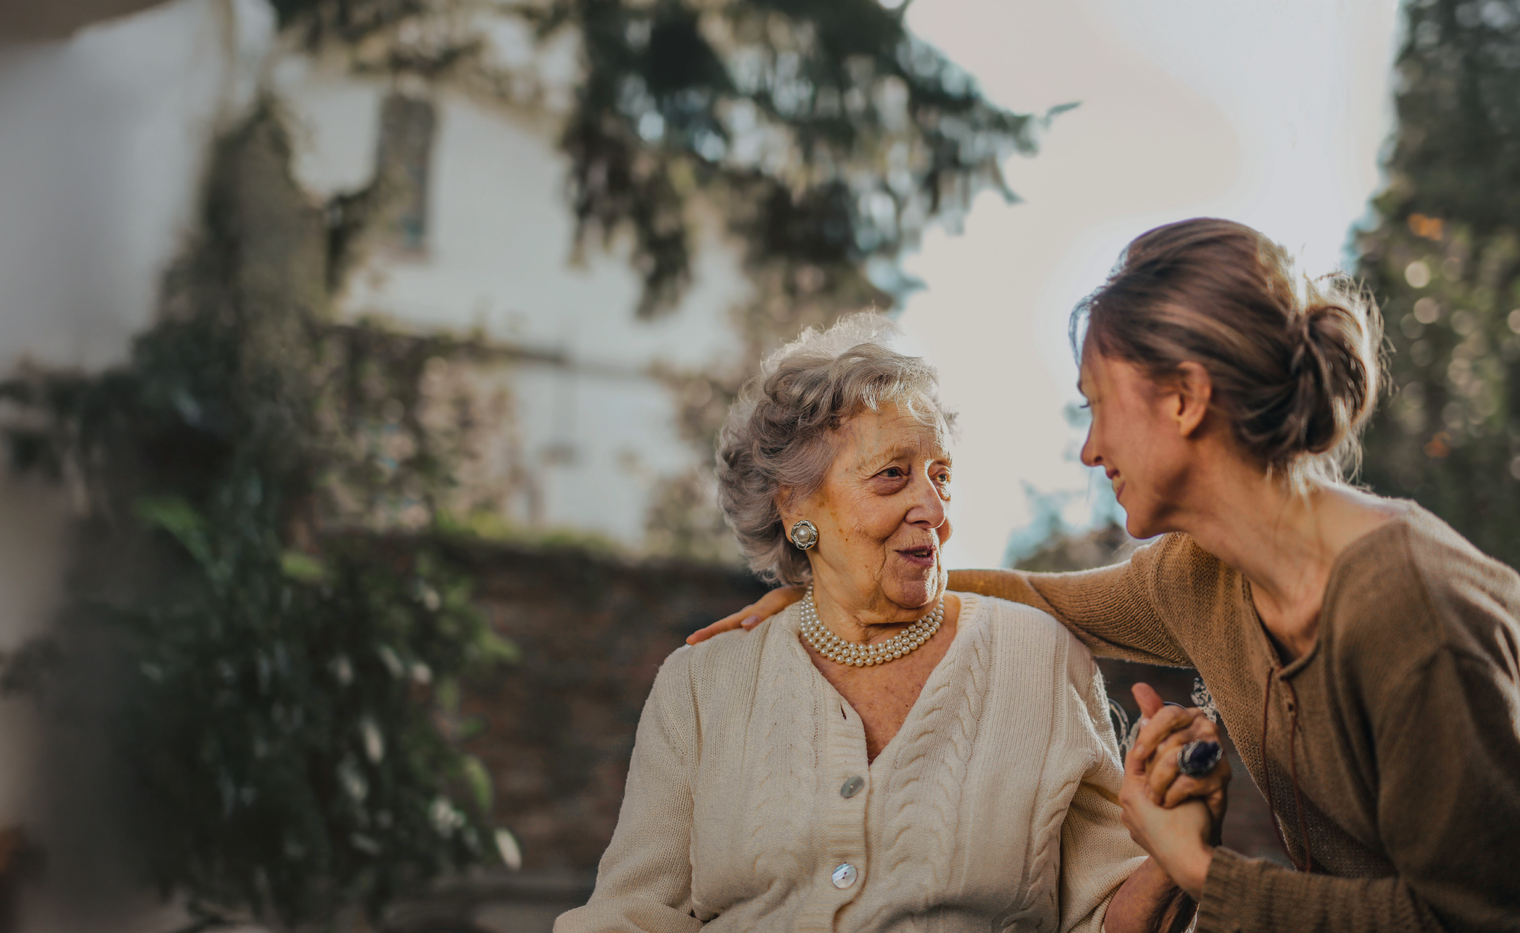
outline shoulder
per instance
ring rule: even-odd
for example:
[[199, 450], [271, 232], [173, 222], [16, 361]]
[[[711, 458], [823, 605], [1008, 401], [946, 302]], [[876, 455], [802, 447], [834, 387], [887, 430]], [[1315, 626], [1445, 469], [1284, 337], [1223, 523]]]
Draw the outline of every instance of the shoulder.
[[1467, 654], [1488, 654], [1496, 643], [1520, 639], [1520, 573], [1482, 553], [1441, 519], [1412, 502], [1403, 514], [1383, 524], [1346, 548], [1334, 584], [1338, 622], [1346, 628], [1345, 634], [1369, 645], [1396, 643], [1415, 654], [1420, 647], [1430, 650], [1445, 648]]
[[667, 656], [658, 669], [645, 706], [645, 718], [652, 713], [662, 721], [690, 719], [694, 712], [694, 700], [691, 675], [691, 662], [693, 648], [683, 645]]
[[727, 707], [742, 708], [757, 689], [760, 680], [789, 679], [796, 674], [795, 658], [790, 656], [797, 651], [796, 607], [790, 607], [751, 631], [737, 630], [726, 632], [693, 646], [681, 646], [666, 659], [655, 688], [661, 689], [660, 680], [680, 681], [698, 709], [714, 714]]
[[1204, 549], [1188, 534], [1177, 532], [1163, 535], [1137, 549], [1130, 559], [1131, 566], [1144, 577], [1159, 595], [1180, 595], [1192, 597], [1216, 590], [1220, 587], [1238, 585], [1235, 579], [1236, 572], [1211, 552]]
[[989, 635], [1028, 640], [1032, 642], [1057, 642], [1069, 637], [1064, 626], [1050, 614], [1035, 607], [998, 598], [969, 593], [956, 593], [962, 604], [960, 625], [964, 631], [974, 631], [984, 626]]
[[[687, 663], [694, 677], [703, 678], [715, 676], [720, 672], [743, 668], [753, 668], [768, 651], [774, 651], [783, 639], [795, 639], [796, 606], [790, 606], [753, 630], [736, 629], [723, 633], [690, 647]], [[671, 655], [671, 660], [682, 653], [683, 648]]]
[[1021, 660], [1052, 670], [1064, 670], [1068, 681], [1086, 684], [1098, 669], [1088, 648], [1051, 614], [1032, 606], [970, 593], [956, 593], [962, 599], [962, 630], [973, 633], [980, 629], [992, 643], [1008, 648]]

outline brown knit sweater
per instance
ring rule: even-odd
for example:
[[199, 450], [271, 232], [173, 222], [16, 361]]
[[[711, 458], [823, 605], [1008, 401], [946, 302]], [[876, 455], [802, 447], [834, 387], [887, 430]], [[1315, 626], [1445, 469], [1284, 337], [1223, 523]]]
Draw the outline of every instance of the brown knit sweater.
[[1097, 654], [1159, 664], [1191, 665], [1201, 673], [1257, 787], [1271, 800], [1288, 851], [1300, 872], [1217, 848], [1200, 902], [1199, 932], [1520, 931], [1520, 574], [1482, 554], [1431, 513], [1409, 502], [1407, 511], [1352, 544], [1338, 558], [1328, 579], [1315, 647], [1284, 667], [1255, 611], [1245, 579], [1183, 534], [1168, 535], [1138, 551], [1124, 564], [1083, 573], [954, 572], [950, 585], [1037, 606], [1063, 621]]

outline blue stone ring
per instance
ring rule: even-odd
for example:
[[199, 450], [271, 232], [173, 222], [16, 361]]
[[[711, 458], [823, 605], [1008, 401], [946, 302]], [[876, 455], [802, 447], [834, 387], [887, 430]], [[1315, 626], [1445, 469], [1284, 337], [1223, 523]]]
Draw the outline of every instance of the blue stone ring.
[[1196, 740], [1186, 743], [1178, 752], [1178, 765], [1180, 773], [1195, 778], [1202, 777], [1214, 769], [1222, 758], [1222, 748], [1218, 742], [1210, 740]]

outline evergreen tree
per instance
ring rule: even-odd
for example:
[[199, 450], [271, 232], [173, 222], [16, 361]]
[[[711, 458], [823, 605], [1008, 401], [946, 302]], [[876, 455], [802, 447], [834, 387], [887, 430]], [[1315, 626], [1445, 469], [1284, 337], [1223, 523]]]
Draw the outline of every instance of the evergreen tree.
[[1383, 307], [1391, 349], [1389, 397], [1369, 428], [1362, 476], [1379, 493], [1413, 498], [1443, 518], [1487, 553], [1520, 567], [1520, 402], [1520, 4], [1513, 0], [1409, 0], [1406, 39], [1397, 61], [1397, 132], [1388, 162], [1389, 187], [1374, 203], [1382, 219], [1377, 228], [1360, 233], [1361, 272]]

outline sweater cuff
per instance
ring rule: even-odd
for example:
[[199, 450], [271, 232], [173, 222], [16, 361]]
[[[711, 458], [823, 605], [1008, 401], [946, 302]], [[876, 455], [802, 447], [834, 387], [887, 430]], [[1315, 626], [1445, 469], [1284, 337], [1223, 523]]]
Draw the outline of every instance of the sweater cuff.
[[1241, 906], [1260, 896], [1259, 863], [1231, 850], [1215, 846], [1198, 908], [1196, 933], [1238, 933], [1241, 929]]

